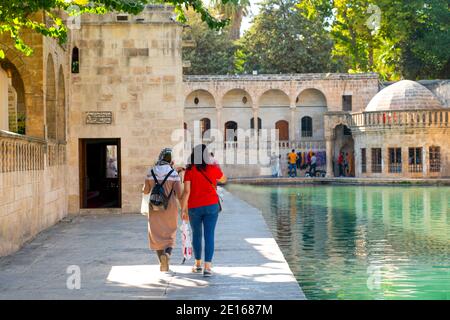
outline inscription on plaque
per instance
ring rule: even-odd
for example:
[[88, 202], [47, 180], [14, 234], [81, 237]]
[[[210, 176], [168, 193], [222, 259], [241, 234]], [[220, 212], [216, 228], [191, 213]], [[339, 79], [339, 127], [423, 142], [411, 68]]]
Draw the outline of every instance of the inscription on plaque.
[[112, 112], [108, 111], [104, 111], [106, 112], [87, 112], [86, 115], [86, 124], [111, 124], [112, 122]]

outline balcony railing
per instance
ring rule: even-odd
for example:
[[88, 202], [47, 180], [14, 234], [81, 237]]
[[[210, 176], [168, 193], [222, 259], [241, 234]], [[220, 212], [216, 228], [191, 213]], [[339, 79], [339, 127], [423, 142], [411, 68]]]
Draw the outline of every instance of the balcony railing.
[[414, 110], [392, 111], [361, 112], [357, 113], [352, 113], [351, 118], [351, 125], [354, 127], [392, 127], [396, 126], [421, 127], [450, 127], [450, 111], [445, 109], [439, 110]]
[[31, 171], [44, 170], [45, 164], [45, 153], [47, 149], [47, 166], [61, 165], [66, 164], [65, 145], [57, 142], [49, 142], [45, 140], [21, 135], [5, 131], [0, 131], [0, 172], [14, 172]]

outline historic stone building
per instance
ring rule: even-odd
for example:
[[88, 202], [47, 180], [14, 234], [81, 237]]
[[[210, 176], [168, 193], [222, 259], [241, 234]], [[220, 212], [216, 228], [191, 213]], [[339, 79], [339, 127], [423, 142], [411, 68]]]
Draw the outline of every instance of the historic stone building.
[[[60, 45], [55, 41], [30, 32], [23, 34], [25, 41], [33, 46], [34, 54], [28, 57], [20, 55], [7, 35], [0, 35], [0, 47], [6, 54], [6, 58], [0, 61], [0, 256], [16, 251], [23, 243], [69, 214], [109, 212], [118, 213], [134, 213], [139, 211], [143, 178], [163, 147], [183, 145], [183, 134], [177, 142], [172, 135], [176, 130], [188, 129], [192, 133], [197, 124], [204, 135], [210, 127], [220, 131], [242, 129], [278, 129], [277, 145], [282, 155], [292, 148], [304, 152], [311, 150], [321, 153], [322, 167], [330, 177], [337, 173], [335, 160], [339, 152], [347, 152], [354, 158], [353, 173], [360, 177], [440, 177], [449, 176], [449, 82], [441, 81], [422, 82], [427, 88], [416, 83], [400, 82], [381, 90], [377, 74], [326, 74], [207, 76], [182, 76], [181, 41], [182, 26], [174, 21], [172, 8], [163, 6], [149, 6], [138, 17], [124, 14], [84, 15], [79, 28], [71, 29], [68, 44]], [[267, 174], [267, 168], [258, 164], [239, 165], [227, 164], [223, 167], [230, 176], [255, 176]], [[226, 137], [222, 146], [238, 150], [242, 147], [236, 137]], [[204, 142], [212, 143], [211, 137], [203, 135]]]
[[450, 108], [448, 108], [449, 88], [447, 84], [447, 91], [438, 91], [442, 101], [428, 89], [422, 85], [413, 81], [403, 80], [389, 86], [380, 91], [371, 101], [363, 112], [352, 113], [350, 126], [355, 140], [356, 168], [357, 176], [364, 177], [409, 177], [413, 178], [444, 177], [450, 177]]
[[[240, 153], [248, 152], [248, 144], [239, 150], [243, 143], [238, 142], [235, 135], [229, 138], [224, 131], [255, 128], [256, 122], [259, 129], [278, 129], [278, 147], [285, 163], [287, 153], [292, 149], [302, 153], [314, 152], [326, 156], [321, 165], [329, 178], [339, 175], [337, 160], [341, 152], [348, 163], [347, 175], [361, 177], [450, 177], [450, 162], [448, 146], [450, 142], [449, 118], [450, 81], [423, 81], [424, 85], [411, 81], [401, 81], [394, 84], [380, 84], [377, 74], [302, 74], [298, 75], [193, 76], [185, 76], [185, 113], [184, 126], [192, 136], [197, 129], [206, 143], [210, 142], [207, 129], [216, 128], [223, 132], [225, 146], [238, 149]], [[221, 159], [226, 172], [230, 177], [264, 175], [268, 173], [267, 166], [261, 164], [233, 165]]]
[[18, 52], [7, 35], [0, 36], [0, 48], [6, 52], [6, 58], [0, 62], [0, 256], [13, 252], [39, 232], [60, 220], [69, 213], [76, 214], [93, 210], [123, 213], [138, 212], [140, 205], [140, 191], [146, 170], [155, 160], [161, 148], [172, 145], [171, 134], [173, 130], [183, 128], [183, 95], [181, 45], [182, 26], [172, 20], [172, 8], [161, 6], [149, 6], [141, 15], [133, 16], [123, 14], [87, 15], [82, 17], [81, 28], [71, 30], [68, 43], [62, 46], [53, 40], [30, 32], [24, 34], [24, 40], [31, 45], [35, 53], [27, 58]]

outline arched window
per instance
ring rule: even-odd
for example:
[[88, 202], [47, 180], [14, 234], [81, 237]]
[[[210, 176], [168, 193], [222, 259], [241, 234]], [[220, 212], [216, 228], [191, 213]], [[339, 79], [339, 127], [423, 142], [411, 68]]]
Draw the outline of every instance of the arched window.
[[238, 129], [238, 126], [236, 122], [232, 121], [229, 121], [225, 123], [225, 141], [232, 142], [234, 141], [235, 143], [237, 140], [237, 134], [236, 130]]
[[201, 133], [202, 138], [207, 138], [207, 140], [210, 136], [211, 123], [210, 119], [206, 118], [202, 118], [200, 121], [200, 125]]
[[46, 79], [46, 118], [47, 134], [47, 138], [52, 139], [57, 139], [56, 132], [56, 124], [57, 120], [56, 111], [56, 90], [55, 71], [54, 66], [53, 59], [51, 55], [49, 55], [47, 60]]
[[72, 54], [71, 69], [72, 73], [79, 73], [79, 49], [76, 47], [75, 46], [72, 50]]
[[[255, 129], [254, 121], [254, 117], [253, 116], [250, 120], [250, 127], [251, 129]], [[258, 133], [260, 129], [261, 131], [262, 126], [262, 122], [261, 118], [258, 117]]]
[[313, 133], [312, 117], [306, 116], [301, 119], [301, 136], [304, 137], [312, 137]]
[[63, 71], [62, 66], [60, 66], [58, 78], [58, 93], [57, 116], [57, 139], [60, 141], [66, 141], [66, 111], [65, 88], [65, 80]]
[[278, 131], [279, 142], [280, 141], [289, 141], [289, 124], [288, 122], [284, 120], [279, 120], [281, 121], [276, 122], [275, 127]]

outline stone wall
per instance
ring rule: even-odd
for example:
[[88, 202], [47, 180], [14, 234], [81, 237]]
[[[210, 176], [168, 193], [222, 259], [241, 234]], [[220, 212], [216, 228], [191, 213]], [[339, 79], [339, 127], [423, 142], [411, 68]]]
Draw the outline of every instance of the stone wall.
[[[16, 251], [27, 241], [31, 239], [38, 233], [53, 225], [67, 215], [67, 207], [65, 181], [65, 145], [49, 144], [44, 140], [16, 135], [0, 131], [0, 256], [6, 255]], [[52, 153], [48, 150], [57, 150]]]
[[[446, 178], [450, 177], [450, 147], [449, 142], [450, 132], [449, 128], [443, 128], [439, 129], [433, 128], [422, 128], [418, 129], [408, 128], [396, 128], [398, 129], [380, 130], [371, 130], [354, 136], [355, 144], [355, 168], [357, 177], [386, 177], [419, 178]], [[422, 160], [423, 166], [421, 172], [410, 172], [408, 163], [408, 148], [422, 148]], [[393, 173], [389, 172], [389, 157], [388, 148], [401, 148], [402, 160], [401, 173]], [[440, 160], [441, 168], [440, 172], [430, 172], [429, 163], [429, 147], [436, 146], [440, 147]], [[382, 148], [382, 173], [377, 173], [371, 172], [371, 148]], [[366, 174], [361, 172], [361, 148], [366, 148], [367, 170]]]
[[[149, 7], [139, 16], [111, 14], [100, 16], [83, 16], [80, 30], [74, 30], [72, 45], [79, 49], [80, 59], [79, 73], [73, 73], [70, 98], [69, 125], [69, 179], [69, 212], [80, 213], [79, 150], [79, 141], [83, 138], [119, 138], [121, 142], [121, 166], [122, 208], [118, 211], [126, 213], [136, 213], [140, 210], [141, 189], [148, 167], [153, 164], [162, 148], [175, 145], [171, 138], [174, 130], [183, 128], [182, 70], [181, 49], [181, 26], [172, 20], [172, 9], [163, 7]], [[113, 119], [111, 124], [86, 124], [86, 113], [92, 111], [111, 111]], [[118, 20], [117, 16], [126, 17]]]

